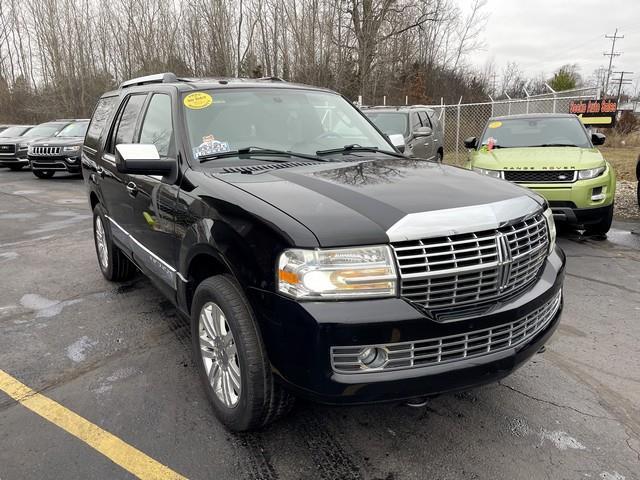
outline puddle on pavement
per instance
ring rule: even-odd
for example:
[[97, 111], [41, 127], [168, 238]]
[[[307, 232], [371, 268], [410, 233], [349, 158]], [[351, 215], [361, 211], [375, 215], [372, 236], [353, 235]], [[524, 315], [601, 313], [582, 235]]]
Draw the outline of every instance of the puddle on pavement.
[[25, 308], [33, 310], [36, 312], [36, 318], [45, 317], [52, 317], [60, 314], [63, 309], [68, 306], [81, 302], [83, 299], [78, 299], [62, 301], [48, 299], [37, 294], [24, 294], [19, 303]]

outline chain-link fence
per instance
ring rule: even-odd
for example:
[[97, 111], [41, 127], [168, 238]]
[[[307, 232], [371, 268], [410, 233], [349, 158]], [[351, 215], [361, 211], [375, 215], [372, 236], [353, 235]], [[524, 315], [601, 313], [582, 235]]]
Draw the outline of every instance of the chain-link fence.
[[435, 110], [442, 124], [444, 132], [444, 158], [446, 162], [460, 165], [466, 160], [467, 152], [463, 144], [464, 139], [470, 137], [480, 137], [487, 121], [490, 117], [534, 113], [569, 113], [569, 107], [572, 101], [596, 98], [598, 94], [597, 89], [592, 88], [532, 96], [522, 99], [511, 99], [479, 103], [474, 103], [447, 105], [431, 105], [427, 107]]

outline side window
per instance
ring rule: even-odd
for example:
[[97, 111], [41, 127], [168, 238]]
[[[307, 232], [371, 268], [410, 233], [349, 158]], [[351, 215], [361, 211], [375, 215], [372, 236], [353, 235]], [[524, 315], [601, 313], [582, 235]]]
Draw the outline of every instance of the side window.
[[419, 112], [419, 115], [423, 126], [433, 128], [431, 124], [430, 120], [426, 112]]
[[140, 136], [139, 143], [144, 144], [154, 144], [156, 147], [161, 157], [175, 157], [175, 148], [173, 132], [172, 119], [171, 96], [164, 94], [154, 94], [149, 103], [142, 126]]
[[99, 100], [94, 110], [86, 135], [85, 142], [83, 143], [91, 148], [97, 149], [100, 143], [100, 138], [110, 117], [112, 112], [117, 104], [118, 97], [114, 96], [112, 97], [106, 97]]
[[421, 127], [422, 125], [419, 117], [417, 113], [413, 111], [410, 115], [411, 121], [411, 132], [412, 132]]
[[134, 137], [137, 120], [143, 105], [146, 98], [146, 94], [139, 94], [126, 97], [124, 107], [120, 111], [114, 127], [111, 133], [111, 138], [107, 150], [112, 155], [115, 151], [115, 145], [122, 144], [134, 143]]

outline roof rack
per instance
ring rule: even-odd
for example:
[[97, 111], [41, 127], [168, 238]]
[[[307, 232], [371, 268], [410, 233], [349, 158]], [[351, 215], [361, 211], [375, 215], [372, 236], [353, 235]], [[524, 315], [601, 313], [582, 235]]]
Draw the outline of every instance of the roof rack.
[[284, 82], [286, 81], [281, 78], [276, 76], [264, 76], [266, 77], [261, 77], [256, 79], [256, 80], [261, 81], [271, 81]]
[[51, 120], [51, 122], [73, 122], [90, 121], [90, 119], [86, 118], [62, 118], [64, 119], [59, 119]]
[[134, 86], [157, 83], [174, 83], [180, 81], [175, 74], [170, 72], [165, 72], [167, 73], [155, 74], [131, 79], [121, 83], [119, 87], [120, 89], [129, 87]]

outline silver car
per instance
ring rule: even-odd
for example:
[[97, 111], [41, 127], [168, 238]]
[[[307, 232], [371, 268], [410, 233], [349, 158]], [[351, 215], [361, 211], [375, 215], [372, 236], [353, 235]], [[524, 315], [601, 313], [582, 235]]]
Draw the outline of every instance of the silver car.
[[444, 153], [443, 149], [444, 139], [443, 127], [434, 110], [421, 106], [409, 106], [405, 107], [363, 107], [363, 112], [385, 135], [393, 135], [402, 134], [405, 140], [405, 153], [411, 157], [442, 161]]

